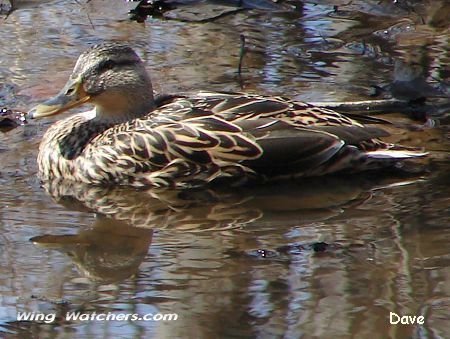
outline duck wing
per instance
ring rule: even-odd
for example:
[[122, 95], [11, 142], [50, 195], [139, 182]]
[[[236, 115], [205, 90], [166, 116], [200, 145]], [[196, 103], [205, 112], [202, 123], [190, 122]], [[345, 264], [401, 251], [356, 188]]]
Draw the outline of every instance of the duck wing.
[[[261, 118], [256, 120], [247, 120], [235, 122], [236, 125], [242, 128], [244, 132], [253, 136], [262, 150], [261, 156], [255, 159], [243, 161], [243, 164], [256, 172], [265, 176], [281, 176], [286, 175], [301, 176], [307, 173], [312, 173], [318, 168], [334, 159], [341, 153], [344, 148], [348, 147], [346, 141], [339, 136], [328, 131], [309, 128], [298, 128], [279, 120], [266, 118]], [[362, 139], [371, 137], [369, 133], [361, 133]]]
[[[251, 120], [265, 118], [269, 118], [281, 120], [295, 127], [355, 125], [362, 126], [358, 121], [339, 113], [329, 109], [314, 106], [304, 102], [291, 100], [281, 97], [266, 96], [238, 93], [214, 92], [199, 92], [194, 95], [187, 96], [177, 95], [173, 96], [169, 95], [161, 95], [156, 99], [157, 105], [157, 109], [150, 114], [154, 117], [162, 114], [180, 120], [207, 115], [214, 115], [228, 121], [234, 121]], [[381, 123], [381, 119], [376, 119], [377, 123]]]

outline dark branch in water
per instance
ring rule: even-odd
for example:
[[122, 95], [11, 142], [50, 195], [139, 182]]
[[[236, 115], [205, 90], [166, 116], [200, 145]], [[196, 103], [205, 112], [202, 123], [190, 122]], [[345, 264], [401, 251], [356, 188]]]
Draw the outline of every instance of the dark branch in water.
[[406, 114], [413, 119], [418, 120], [423, 120], [428, 116], [433, 116], [438, 117], [449, 112], [450, 110], [450, 103], [446, 100], [443, 102], [432, 103], [428, 104], [424, 102], [418, 102], [394, 99], [387, 99], [383, 100], [372, 100], [349, 102], [309, 102], [313, 105], [338, 111], [339, 112], [356, 112], [362, 114], [384, 114], [393, 112]]
[[240, 51], [239, 56], [238, 73], [238, 77], [239, 83], [241, 90], [244, 88], [243, 84], [242, 73], [242, 67], [243, 59], [245, 55], [246, 51], [245, 45], [246, 43], [245, 36], [242, 34], [240, 34]]
[[245, 37], [243, 34], [240, 34], [240, 42], [241, 40], [240, 49], [239, 58], [238, 71], [238, 75], [241, 76], [242, 70], [242, 65], [243, 59], [245, 55], [246, 51], [245, 46], [246, 42]]

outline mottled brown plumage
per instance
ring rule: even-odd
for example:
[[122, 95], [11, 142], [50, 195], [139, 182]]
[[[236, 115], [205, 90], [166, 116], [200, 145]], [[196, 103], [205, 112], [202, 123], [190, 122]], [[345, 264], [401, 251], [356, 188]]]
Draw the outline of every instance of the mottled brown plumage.
[[[199, 92], [192, 95], [167, 95], [153, 98], [151, 82], [140, 59], [132, 49], [120, 44], [108, 43], [96, 46], [81, 55], [68, 82], [58, 95], [29, 112], [29, 117], [39, 117], [56, 114], [86, 102], [95, 104], [94, 110], [66, 118], [52, 125], [43, 137], [38, 156], [39, 174], [43, 180], [60, 178], [94, 184], [113, 184], [140, 187], [150, 185], [184, 187], [200, 185], [223, 179], [231, 179], [238, 183], [250, 179], [261, 179], [315, 176], [341, 171], [359, 171], [393, 166], [403, 159], [424, 156], [423, 152], [385, 143], [378, 139], [389, 134], [382, 129], [358, 122], [359, 116], [349, 117], [330, 110], [283, 98], [235, 93]], [[365, 117], [362, 121], [371, 121]]]

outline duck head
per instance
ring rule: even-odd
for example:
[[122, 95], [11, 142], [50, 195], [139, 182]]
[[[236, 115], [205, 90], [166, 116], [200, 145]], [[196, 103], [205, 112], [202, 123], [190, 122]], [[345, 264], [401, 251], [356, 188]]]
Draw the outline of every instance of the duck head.
[[145, 115], [154, 108], [154, 101], [151, 81], [142, 61], [132, 48], [126, 45], [118, 43], [106, 43], [94, 46], [80, 55], [67, 83], [56, 96], [36, 106], [28, 112], [28, 118], [39, 118], [59, 114], [67, 110], [81, 105], [85, 103], [90, 103], [94, 105], [97, 118], [121, 121]]

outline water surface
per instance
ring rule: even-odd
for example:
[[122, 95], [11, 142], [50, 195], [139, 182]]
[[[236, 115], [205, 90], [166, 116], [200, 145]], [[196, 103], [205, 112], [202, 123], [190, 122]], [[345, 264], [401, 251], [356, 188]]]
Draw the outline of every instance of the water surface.
[[[184, 192], [109, 190], [53, 185], [42, 187], [36, 177], [36, 157], [39, 140], [51, 121], [35, 122], [0, 135], [0, 335], [7, 337], [84, 337], [209, 338], [215, 337], [370, 338], [448, 337], [450, 333], [450, 249], [450, 213], [448, 117], [432, 117], [436, 127], [412, 132], [398, 131], [394, 138], [402, 143], [425, 146], [431, 153], [430, 173], [413, 178], [388, 177], [369, 175], [327, 178], [267, 187]], [[244, 91], [287, 96], [314, 101], [369, 100], [370, 86], [387, 84], [393, 81], [395, 60], [420, 60], [427, 81], [448, 80], [449, 42], [448, 22], [435, 14], [446, 10], [445, 2], [434, 1], [426, 8], [417, 4], [415, 12], [389, 2], [357, 1], [344, 5], [340, 1], [286, 2], [278, 9], [237, 11], [213, 20], [192, 21], [149, 18], [143, 23], [128, 21], [126, 11], [134, 5], [119, 1], [18, 1], [18, 9], [0, 22], [0, 105], [28, 110], [33, 104], [57, 92], [67, 78], [78, 55], [89, 46], [107, 39], [127, 41], [139, 52], [151, 73], [155, 90], [163, 93], [198, 89]], [[108, 313], [178, 313], [178, 320], [162, 322], [142, 321], [63, 321], [63, 315], [69, 311]], [[425, 316], [425, 325], [389, 325], [389, 312]], [[55, 322], [17, 322], [17, 312], [30, 311], [58, 314]], [[241, 34], [247, 36], [242, 78], [237, 75]], [[391, 119], [420, 126], [425, 123], [394, 114]], [[185, 8], [173, 15], [181, 20], [193, 9]]]

